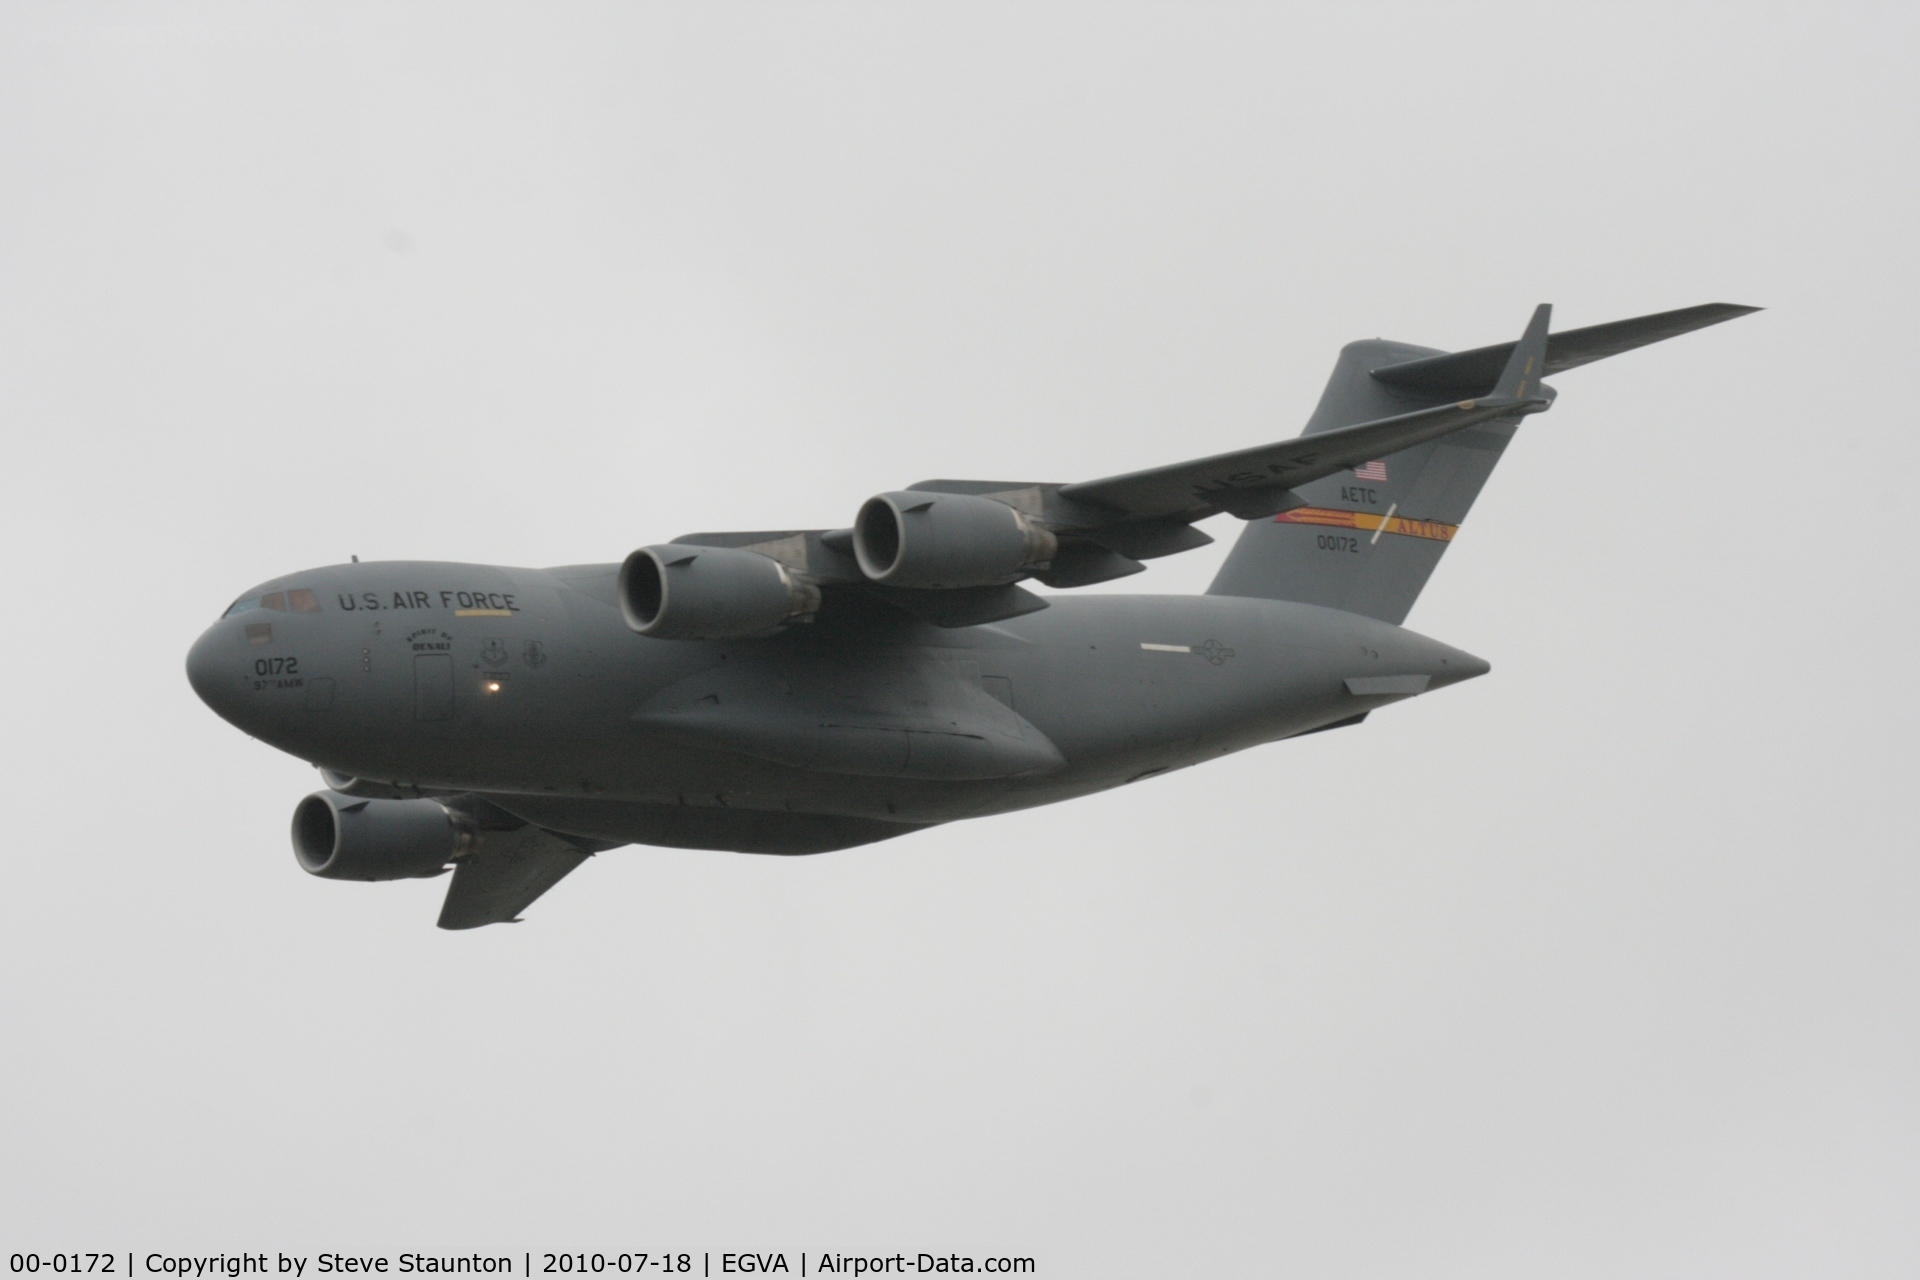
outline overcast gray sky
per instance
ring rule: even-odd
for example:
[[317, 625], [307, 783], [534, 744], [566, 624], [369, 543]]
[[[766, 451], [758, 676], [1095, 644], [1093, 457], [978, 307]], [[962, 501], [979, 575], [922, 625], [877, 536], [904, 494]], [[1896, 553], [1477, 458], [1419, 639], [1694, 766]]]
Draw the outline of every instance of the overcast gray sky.
[[[4, 431], [6, 885], [0, 904], [0, 1249], [758, 1249], [1032, 1254], [1046, 1276], [1911, 1276], [1920, 1265], [1920, 871], [1914, 834], [1915, 608], [1916, 11], [1911, 5], [1173, 6], [1067, 5], [88, 5], [0, 4], [0, 431]], [[1511, 339], [1540, 300], [1568, 327], [1707, 301], [1765, 304], [1765, 313], [1560, 377], [1556, 412], [1526, 425], [1408, 624], [1491, 660], [1492, 676], [1376, 715], [1362, 729], [1272, 746], [1108, 795], [805, 860], [633, 848], [597, 858], [513, 928], [436, 932], [439, 883], [322, 883], [295, 868], [286, 823], [315, 774], [216, 720], [185, 684], [186, 647], [244, 586], [351, 555], [542, 565], [607, 560], [691, 529], [843, 526], [866, 495], [934, 475], [1073, 481], [1294, 434], [1344, 341], [1374, 335], [1451, 348]], [[1157, 565], [1124, 590], [1199, 590], [1236, 529], [1216, 547]]]

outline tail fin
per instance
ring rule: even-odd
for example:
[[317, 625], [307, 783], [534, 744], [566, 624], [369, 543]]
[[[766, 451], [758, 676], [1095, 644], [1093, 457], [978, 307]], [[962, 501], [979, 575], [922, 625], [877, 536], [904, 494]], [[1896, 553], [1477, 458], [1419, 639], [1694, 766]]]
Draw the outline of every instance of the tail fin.
[[[1404, 620], [1519, 425], [1520, 414], [1484, 422], [1296, 489], [1306, 504], [1248, 524], [1207, 593], [1322, 604], [1398, 624]], [[1519, 342], [1454, 354], [1373, 339], [1346, 346], [1303, 436], [1443, 404], [1465, 395], [1553, 397], [1540, 376], [1748, 313], [1756, 308], [1714, 304], [1548, 336], [1550, 306], [1539, 307]]]
[[1537, 388], [1544, 373], [1551, 315], [1551, 304], [1540, 304], [1536, 309], [1524, 333], [1506, 362], [1492, 394], [1497, 399], [1523, 400], [1530, 385]]

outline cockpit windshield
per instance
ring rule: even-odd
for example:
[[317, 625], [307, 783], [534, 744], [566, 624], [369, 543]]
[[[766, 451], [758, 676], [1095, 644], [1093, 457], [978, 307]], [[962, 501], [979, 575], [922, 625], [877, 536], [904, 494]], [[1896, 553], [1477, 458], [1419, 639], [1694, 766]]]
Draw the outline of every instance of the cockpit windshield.
[[225, 618], [256, 609], [263, 609], [280, 612], [317, 613], [322, 609], [315, 593], [311, 589], [295, 588], [282, 591], [276, 591], [260, 596], [245, 596], [235, 601], [221, 617]]

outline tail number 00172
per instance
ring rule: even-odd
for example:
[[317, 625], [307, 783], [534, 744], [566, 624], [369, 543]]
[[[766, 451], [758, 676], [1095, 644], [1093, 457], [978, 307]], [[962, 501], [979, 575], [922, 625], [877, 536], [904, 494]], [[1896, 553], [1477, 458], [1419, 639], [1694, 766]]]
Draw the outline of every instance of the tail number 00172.
[[1348, 535], [1322, 534], [1316, 536], [1316, 546], [1321, 550], [1333, 552], [1358, 553], [1362, 547], [1359, 539]]

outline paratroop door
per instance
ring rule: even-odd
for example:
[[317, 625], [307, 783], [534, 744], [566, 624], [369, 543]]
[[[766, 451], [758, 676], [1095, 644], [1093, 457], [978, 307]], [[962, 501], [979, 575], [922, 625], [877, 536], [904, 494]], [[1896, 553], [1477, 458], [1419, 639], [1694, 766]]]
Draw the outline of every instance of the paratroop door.
[[453, 713], [454, 687], [453, 659], [449, 654], [415, 655], [414, 668], [416, 700], [416, 719], [428, 721], [452, 719]]

